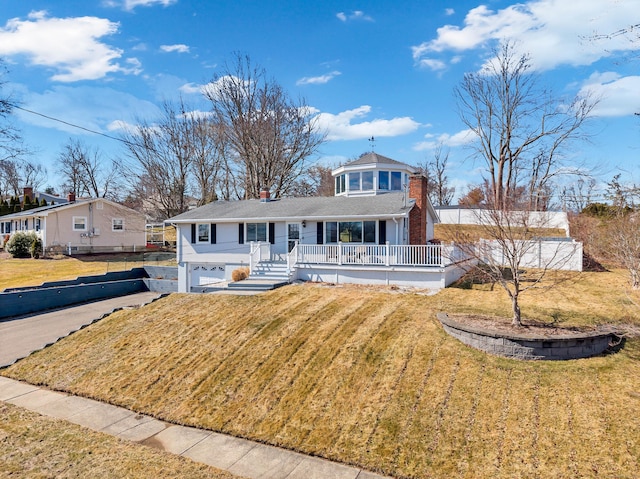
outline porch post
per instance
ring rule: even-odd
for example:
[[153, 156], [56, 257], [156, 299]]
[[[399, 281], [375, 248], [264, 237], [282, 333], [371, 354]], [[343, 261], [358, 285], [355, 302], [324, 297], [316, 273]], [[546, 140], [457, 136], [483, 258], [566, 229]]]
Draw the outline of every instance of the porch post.
[[385, 246], [385, 253], [386, 251], [385, 258], [385, 265], [388, 266], [390, 265], [390, 245], [389, 241], [386, 241]]
[[338, 265], [342, 265], [342, 243], [340, 242], [338, 242]]

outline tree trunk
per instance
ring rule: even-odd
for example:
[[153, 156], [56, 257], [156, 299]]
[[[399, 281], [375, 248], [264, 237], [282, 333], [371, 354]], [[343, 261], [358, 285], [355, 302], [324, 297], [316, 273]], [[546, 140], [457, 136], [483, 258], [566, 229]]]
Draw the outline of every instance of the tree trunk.
[[515, 294], [511, 296], [512, 302], [512, 309], [513, 313], [512, 324], [513, 326], [520, 327], [522, 326], [521, 317], [521, 313], [517, 294]]

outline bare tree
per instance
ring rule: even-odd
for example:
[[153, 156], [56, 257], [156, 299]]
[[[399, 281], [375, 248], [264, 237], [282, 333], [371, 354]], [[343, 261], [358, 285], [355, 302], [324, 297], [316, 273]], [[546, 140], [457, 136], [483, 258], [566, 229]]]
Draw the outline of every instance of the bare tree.
[[[178, 103], [164, 102], [162, 116], [155, 123], [140, 119], [138, 126], [123, 135], [129, 161], [130, 176], [134, 190], [145, 195], [144, 201], [149, 207], [147, 212], [158, 219], [164, 219], [186, 211], [188, 207], [189, 195], [193, 194], [200, 204], [212, 201], [217, 197], [218, 180], [227, 154], [226, 137], [221, 128], [206, 114], [194, 111], [181, 98]], [[145, 186], [142, 190], [139, 185]]]
[[427, 179], [428, 195], [430, 200], [434, 205], [443, 206], [450, 205], [455, 193], [455, 188], [449, 185], [449, 180], [446, 174], [449, 156], [449, 148], [445, 149], [443, 144], [439, 142], [434, 151], [433, 160], [425, 163], [420, 168]]
[[580, 177], [571, 186], [563, 188], [562, 195], [566, 207], [572, 211], [579, 213], [590, 204], [592, 204], [594, 192], [597, 183], [594, 177]]
[[577, 98], [567, 104], [558, 101], [538, 86], [537, 79], [532, 73], [529, 55], [517, 56], [513, 42], [505, 42], [495, 53], [495, 57], [486, 63], [480, 72], [465, 74], [462, 82], [454, 91], [462, 121], [477, 135], [476, 154], [486, 162], [488, 176], [491, 192], [490, 198], [498, 209], [508, 207], [513, 200], [513, 193], [517, 186], [525, 183], [528, 187], [529, 199], [527, 207], [535, 209], [541, 207], [541, 201], [549, 189], [551, 180], [561, 172], [564, 159], [564, 148], [575, 140], [584, 139], [583, 126], [596, 103], [589, 98]]
[[58, 170], [63, 182], [61, 188], [78, 196], [90, 196], [96, 198], [102, 197], [115, 199], [117, 195], [117, 180], [119, 172], [118, 166], [114, 161], [106, 162], [102, 160], [100, 152], [97, 148], [90, 148], [79, 140], [74, 140], [70, 138], [64, 146], [57, 160]]
[[245, 198], [258, 198], [262, 187], [269, 187], [274, 196], [279, 197], [289, 194], [296, 180], [302, 173], [305, 159], [312, 155], [325, 140], [325, 135], [318, 130], [317, 124], [303, 98], [294, 102], [276, 81], [268, 79], [264, 70], [251, 64], [250, 57], [236, 54], [233, 64], [226, 64], [222, 74], [215, 77], [204, 94], [211, 102], [216, 122], [223, 126], [233, 152], [233, 157], [239, 166]]
[[633, 289], [640, 289], [640, 217], [638, 212], [628, 211], [623, 209], [619, 209], [616, 217], [609, 222], [606, 237], [610, 249], [610, 253], [620, 265], [624, 267], [628, 271], [630, 284]]
[[334, 196], [335, 190], [334, 179], [332, 175], [332, 168], [324, 166], [316, 166], [309, 167], [304, 174], [298, 178], [290, 192], [291, 196]]

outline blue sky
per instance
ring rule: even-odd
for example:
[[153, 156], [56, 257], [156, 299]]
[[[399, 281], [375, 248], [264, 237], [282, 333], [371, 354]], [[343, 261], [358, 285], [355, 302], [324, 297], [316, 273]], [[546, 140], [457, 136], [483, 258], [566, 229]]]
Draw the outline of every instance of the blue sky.
[[[521, 50], [530, 54], [541, 83], [552, 87], [557, 96], [569, 98], [586, 90], [601, 98], [590, 126], [592, 142], [576, 145], [568, 154], [591, 168], [604, 182], [620, 171], [628, 183], [640, 183], [640, 117], [633, 115], [640, 110], [640, 31], [592, 40], [640, 22], [640, 0], [534, 0], [518, 3], [497, 0], [473, 1], [309, 1], [65, 0], [22, 1], [0, 0], [0, 54], [10, 71], [5, 88], [27, 109], [115, 137], [123, 124], [134, 124], [137, 118], [151, 120], [159, 114], [159, 103], [182, 96], [196, 109], [208, 109], [199, 92], [236, 52], [246, 53], [293, 96], [304, 96], [327, 130], [329, 140], [313, 161], [332, 166], [370, 150], [369, 137], [375, 137], [375, 152], [415, 165], [433, 158], [433, 147], [440, 142], [449, 147], [449, 178], [461, 194], [470, 183], [478, 182], [483, 164], [470, 158], [469, 137], [458, 115], [452, 91], [466, 72], [479, 70], [498, 40], [515, 38]], [[26, 141], [37, 151], [34, 159], [49, 170], [49, 185], [58, 186], [54, 161], [69, 137], [101, 150], [104, 157], [123, 155], [119, 142], [18, 110], [15, 117]]]

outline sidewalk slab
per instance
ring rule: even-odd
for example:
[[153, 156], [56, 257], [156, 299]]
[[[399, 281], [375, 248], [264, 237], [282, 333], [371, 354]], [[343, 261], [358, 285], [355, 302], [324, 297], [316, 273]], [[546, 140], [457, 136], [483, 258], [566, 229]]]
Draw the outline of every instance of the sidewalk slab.
[[94, 401], [89, 399], [76, 396], [70, 396], [66, 395], [61, 399], [48, 403], [41, 408], [38, 412], [45, 415], [62, 419], [68, 420], [68, 418], [93, 406]]
[[229, 472], [242, 476], [263, 479], [285, 479], [304, 459], [303, 455], [271, 446], [258, 444], [228, 469]]
[[64, 399], [66, 395], [56, 392], [40, 389], [39, 389], [6, 401], [11, 404], [44, 414], [43, 410], [46, 410], [46, 405]]
[[40, 389], [36, 386], [35, 386], [17, 381], [4, 377], [0, 376], [0, 401], [6, 401], [37, 390]]
[[349, 466], [314, 457], [304, 457], [303, 461], [286, 477], [289, 479], [357, 479], [360, 472], [359, 469]]
[[200, 430], [194, 428], [183, 426], [170, 426], [162, 431], [158, 434], [142, 442], [143, 444], [154, 447], [176, 454], [181, 455], [186, 451], [205, 439], [212, 434], [211, 432]]
[[253, 448], [255, 444], [241, 439], [216, 433], [211, 433], [210, 435], [186, 451], [182, 455], [198, 462], [200, 462], [223, 469], [228, 469]]
[[89, 400], [93, 403], [92, 406], [70, 416], [67, 420], [71, 422], [88, 428], [96, 431], [100, 431], [115, 423], [136, 414], [128, 410], [96, 401]]
[[134, 414], [112, 424], [100, 431], [129, 440], [136, 442], [140, 442], [148, 438], [157, 434], [166, 428], [166, 424], [151, 417], [138, 414]]

